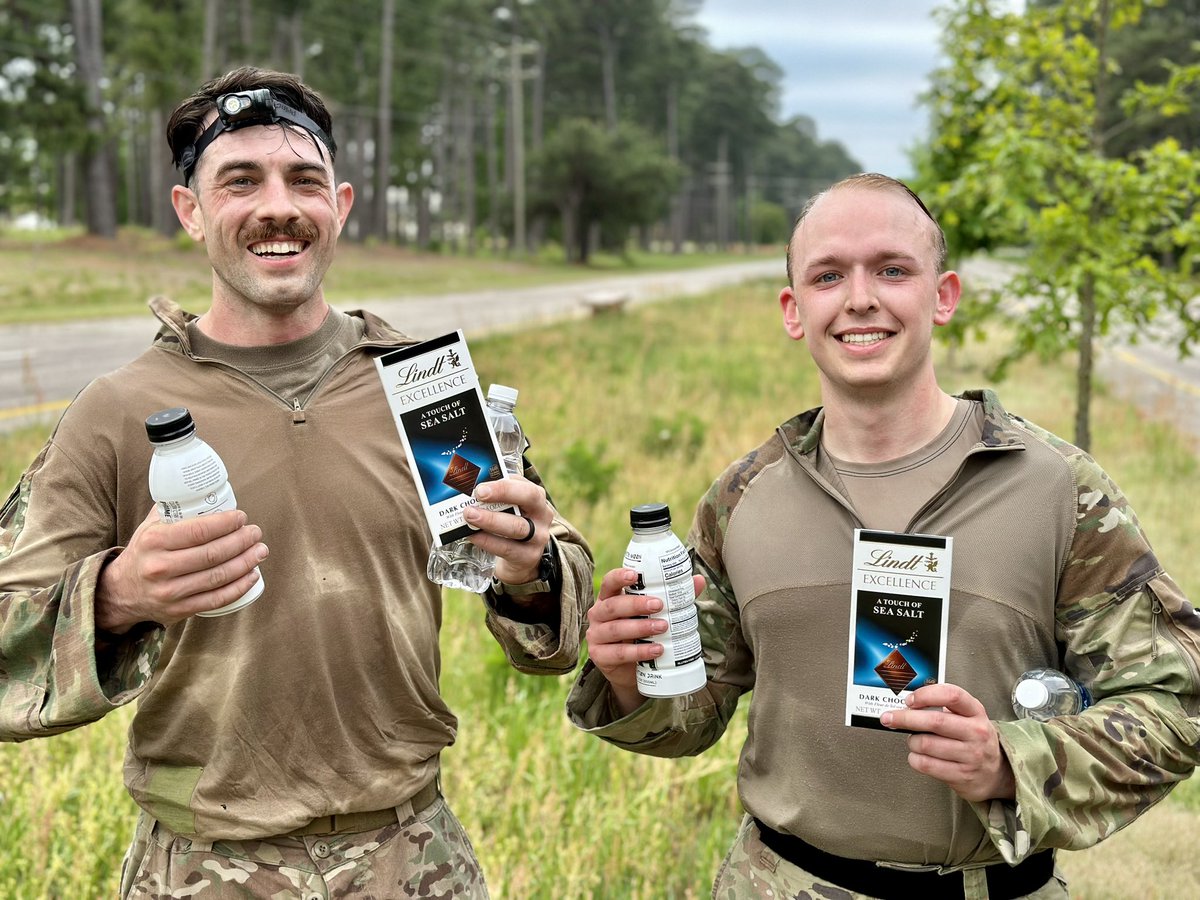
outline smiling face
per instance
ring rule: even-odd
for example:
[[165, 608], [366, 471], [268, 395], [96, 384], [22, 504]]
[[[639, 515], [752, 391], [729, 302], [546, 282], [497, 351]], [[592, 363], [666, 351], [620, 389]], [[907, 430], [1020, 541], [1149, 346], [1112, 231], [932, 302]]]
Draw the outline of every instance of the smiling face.
[[820, 198], [796, 228], [790, 248], [793, 283], [779, 294], [786, 331], [796, 340], [804, 339], [818, 368], [826, 404], [835, 398], [878, 400], [916, 389], [936, 389], [930, 350], [933, 327], [950, 321], [961, 291], [956, 274], [937, 270], [933, 223], [902, 189], [851, 186], [835, 188]]
[[191, 237], [204, 243], [214, 272], [212, 313], [226, 321], [248, 323], [319, 315], [324, 317], [323, 279], [331, 263], [336, 243], [354, 196], [349, 184], [335, 184], [332, 166], [323, 148], [305, 131], [288, 125], [250, 126], [220, 135], [202, 155], [192, 182], [194, 189], [175, 187], [172, 198], [180, 221]]

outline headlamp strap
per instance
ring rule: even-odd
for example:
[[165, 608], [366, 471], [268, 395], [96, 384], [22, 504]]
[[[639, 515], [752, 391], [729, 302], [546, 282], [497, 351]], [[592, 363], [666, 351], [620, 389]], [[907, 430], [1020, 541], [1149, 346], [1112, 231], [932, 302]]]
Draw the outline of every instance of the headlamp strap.
[[224, 132], [254, 125], [269, 125], [283, 123], [299, 126], [309, 132], [325, 145], [332, 159], [335, 152], [335, 144], [328, 134], [306, 114], [276, 99], [267, 88], [220, 95], [217, 101], [218, 116], [191, 146], [184, 149], [176, 166], [183, 170], [185, 183], [190, 180], [200, 156], [213, 140]]

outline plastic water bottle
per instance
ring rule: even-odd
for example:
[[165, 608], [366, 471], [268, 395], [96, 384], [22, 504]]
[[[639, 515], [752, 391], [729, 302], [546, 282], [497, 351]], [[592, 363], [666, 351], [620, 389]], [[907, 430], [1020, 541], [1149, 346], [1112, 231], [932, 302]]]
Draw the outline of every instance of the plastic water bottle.
[[1060, 671], [1040, 667], [1023, 673], [1015, 685], [1012, 696], [1013, 709], [1018, 717], [1044, 721], [1054, 717], [1077, 714], [1091, 705], [1091, 697], [1086, 688]]
[[[481, 594], [489, 586], [495, 567], [495, 557], [465, 538], [446, 546], [432, 548], [427, 565], [427, 577], [436, 583]], [[500, 384], [492, 384], [487, 393], [485, 413], [496, 436], [505, 470], [507, 475], [520, 475], [523, 471], [524, 434], [514, 412], [519, 390]]]
[[[189, 411], [181, 406], [156, 412], [147, 418], [145, 424], [147, 435], [154, 447], [149, 469], [149, 488], [162, 521], [172, 523], [195, 517], [237, 508], [236, 499], [228, 480], [226, 467], [218, 454], [196, 435], [195, 425]], [[261, 595], [265, 584], [261, 576], [242, 597], [218, 609], [196, 614], [203, 617], [223, 616], [247, 606]]]
[[663, 645], [664, 653], [656, 659], [639, 662], [637, 668], [637, 687], [642, 696], [654, 698], [687, 695], [703, 687], [706, 681], [698, 623], [691, 563], [686, 548], [671, 530], [671, 516], [667, 504], [655, 503], [633, 507], [629, 513], [633, 534], [624, 558], [624, 566], [638, 572], [637, 584], [625, 589], [625, 593], [657, 596], [663, 600], [663, 609], [652, 617], [669, 622], [668, 632], [650, 639]]

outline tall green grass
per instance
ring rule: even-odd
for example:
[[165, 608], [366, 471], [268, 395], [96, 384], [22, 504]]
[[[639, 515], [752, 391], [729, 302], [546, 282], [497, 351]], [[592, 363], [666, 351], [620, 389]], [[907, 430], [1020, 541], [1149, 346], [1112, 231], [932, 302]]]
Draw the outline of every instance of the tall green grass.
[[[519, 413], [532, 442], [531, 453], [559, 506], [587, 535], [602, 571], [619, 564], [628, 538], [628, 507], [652, 500], [670, 503], [679, 533], [685, 532], [697, 499], [725, 465], [768, 437], [780, 421], [819, 402], [817, 382], [806, 354], [781, 331], [773, 288], [761, 285], [523, 333], [471, 341], [482, 382], [501, 381], [521, 389]], [[450, 591], [443, 630], [443, 691], [461, 720], [457, 743], [443, 757], [444, 790], [471, 835], [496, 898], [612, 898], [646, 900], [705, 897], [740, 816], [735, 783], [737, 754], [745, 734], [745, 704], [721, 742], [697, 759], [659, 760], [627, 754], [574, 731], [562, 713], [569, 679], [534, 679], [511, 672], [483, 625], [479, 598]], [[136, 812], [119, 785], [127, 710], [89, 728], [44, 741], [0, 747], [0, 895], [17, 899], [112, 897], [122, 853]], [[1180, 486], [1197, 483], [1195, 450], [1168, 428], [1141, 421], [1134, 412], [1102, 397], [1096, 408], [1094, 452], [1130, 496], [1163, 561], [1193, 598], [1200, 597], [1200, 563], [1185, 545], [1200, 528], [1200, 509]], [[1200, 783], [1193, 778], [1129, 829], [1148, 839], [1063, 856], [1077, 898], [1193, 896], [1194, 871], [1165, 854], [1200, 842]], [[1071, 429], [1070, 366], [1029, 367], [1000, 391], [1007, 406], [1068, 437]], [[992, 349], [979, 345], [957, 355], [977, 363], [943, 373], [947, 389], [982, 386], [982, 362]], [[0, 440], [0, 465], [31, 458], [45, 429]], [[1148, 863], [1154, 880], [1122, 883], [1119, 872], [1135, 872]], [[19, 467], [0, 470], [10, 482]]]

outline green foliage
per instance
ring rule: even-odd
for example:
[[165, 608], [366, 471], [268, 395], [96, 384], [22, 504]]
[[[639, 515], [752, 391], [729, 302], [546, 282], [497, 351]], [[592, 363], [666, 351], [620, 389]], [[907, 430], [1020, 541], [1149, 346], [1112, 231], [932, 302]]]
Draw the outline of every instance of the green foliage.
[[[994, 293], [982, 308], [1009, 321], [1015, 338], [1010, 352], [998, 362], [997, 376], [1031, 352], [1048, 359], [1067, 350], [1081, 351], [1075, 440], [1087, 446], [1091, 356], [1095, 340], [1116, 330], [1135, 333], [1157, 315], [1170, 314], [1183, 321], [1182, 349], [1200, 336], [1200, 325], [1185, 306], [1196, 291], [1191, 276], [1200, 248], [1200, 211], [1194, 203], [1200, 183], [1200, 149], [1188, 150], [1169, 137], [1116, 158], [1106, 152], [1100, 107], [1109, 94], [1113, 65], [1105, 39], [1137, 24], [1145, 5], [1139, 0], [1122, 0], [1098, 5], [1084, 0], [1030, 6], [1022, 13], [998, 11], [1000, 5], [986, 0], [959, 0], [944, 13], [947, 64], [934, 75], [934, 86], [925, 99], [932, 111], [931, 140], [918, 156], [921, 188], [945, 227], [952, 255], [999, 244], [1025, 247], [1025, 266]], [[1153, 94], [1161, 106], [1185, 102], [1185, 78], [1177, 78], [1173, 91]], [[1152, 95], [1141, 90], [1139, 102], [1144, 106]]]
[[648, 455], [659, 456], [675, 455], [690, 456], [698, 452], [705, 442], [706, 427], [702, 419], [691, 410], [683, 409], [670, 414], [654, 414], [647, 422], [642, 434], [641, 450]]
[[576, 440], [564, 449], [561, 459], [554, 467], [555, 483], [561, 483], [565, 500], [572, 505], [579, 503], [592, 506], [609, 494], [620, 467], [620, 463], [605, 459], [606, 446], [604, 442], [592, 444], [583, 440]]
[[792, 223], [784, 207], [778, 204], [766, 201], [758, 201], [751, 207], [751, 239], [753, 243], [760, 245], [786, 246], [789, 239]]
[[570, 119], [559, 126], [548, 138], [532, 164], [543, 205], [556, 209], [561, 217], [564, 243], [572, 260], [586, 263], [590, 252], [589, 236], [592, 225], [600, 225], [610, 242], [621, 246], [631, 226], [650, 224], [663, 215], [681, 175], [678, 165], [666, 157], [646, 134], [631, 126], [622, 126], [613, 132], [587, 119]]
[[[731, 289], [716, 295], [635, 307], [625, 316], [583, 320], [472, 341], [472, 356], [483, 382], [502, 381], [521, 388], [521, 420], [532, 441], [530, 453], [563, 512], [589, 538], [600, 572], [619, 564], [629, 536], [628, 507], [653, 500], [669, 503], [681, 533], [699, 497], [727, 464], [769, 437], [777, 423], [818, 402], [817, 376], [802, 349], [781, 334], [775, 288], [764, 284]], [[609, 900], [705, 897], [742, 814], [735, 789], [738, 754], [747, 729], [745, 701], [721, 741], [698, 758], [667, 760], [626, 753], [572, 728], [562, 710], [571, 679], [530, 678], [510, 670], [484, 624], [482, 603], [475, 595], [448, 591], [444, 605], [441, 690], [459, 720], [456, 743], [443, 753], [443, 789], [474, 843], [496, 900], [587, 898]], [[113, 897], [123, 852], [136, 812], [120, 783], [129, 707], [96, 724], [53, 738], [0, 747], [0, 896], [14, 900]], [[1173, 429], [1146, 423], [1124, 405], [1106, 401], [1100, 408], [1097, 455], [1131, 499], [1162, 563], [1193, 599], [1200, 591], [1200, 557], [1194, 551], [1200, 508], [1181, 486], [1196, 483], [1196, 453]], [[1141, 850], [1124, 851], [1116, 840], [1084, 854], [1061, 853], [1076, 897], [1190, 897], [1188, 864], [1168, 865], [1158, 849], [1167, 842], [1157, 817], [1169, 815], [1173, 838], [1192, 854], [1200, 835], [1200, 781], [1195, 776], [1121, 834], [1147, 835]], [[1020, 371], [1003, 393], [1007, 406], [1060, 433], [1068, 425], [1069, 367], [1060, 362]], [[571, 452], [578, 445], [601, 467], [620, 461], [607, 493], [592, 506], [568, 494], [556, 464]], [[647, 454], [641, 447], [648, 410], [671, 424], [700, 420], [705, 439], [689, 453]], [[49, 427], [0, 436], [0, 460], [12, 478], [33, 457]], [[995, 346], [974, 344], [950, 388], [978, 387]], [[1150, 879], [1124, 890], [1091, 874], [1113, 856], [1126, 868], [1147, 867]]]

